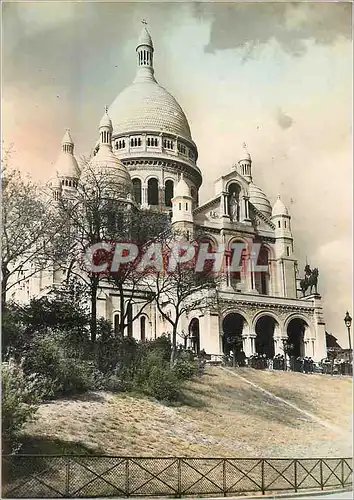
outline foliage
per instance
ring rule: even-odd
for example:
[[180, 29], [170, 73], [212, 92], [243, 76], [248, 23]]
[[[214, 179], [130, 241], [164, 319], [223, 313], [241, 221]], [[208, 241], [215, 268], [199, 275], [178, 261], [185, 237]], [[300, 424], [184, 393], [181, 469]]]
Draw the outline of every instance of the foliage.
[[52, 332], [51, 336], [48, 332], [44, 335], [38, 335], [34, 338], [29, 351], [24, 359], [23, 366], [26, 373], [39, 373], [47, 382], [47, 388], [46, 397], [68, 395], [84, 392], [94, 387], [94, 373], [92, 363], [84, 359], [73, 357], [69, 350], [65, 348], [65, 339], [63, 334]]
[[178, 378], [178, 379], [185, 380], [191, 379], [196, 373], [197, 372], [197, 368], [196, 363], [184, 357], [180, 357], [175, 360], [175, 362], [173, 368], [174, 373], [175, 373]]
[[2, 331], [2, 345], [3, 359], [10, 355], [19, 360], [32, 349], [31, 344], [36, 336], [52, 335], [53, 332], [59, 332], [63, 335], [61, 339], [65, 347], [70, 350], [71, 355], [87, 357], [90, 350], [89, 339], [89, 315], [84, 299], [81, 286], [69, 282], [66, 286], [59, 287], [55, 286], [44, 297], [34, 298], [27, 304], [20, 304], [9, 302], [3, 306]]
[[12, 452], [16, 445], [18, 433], [22, 428], [25, 423], [30, 421], [34, 418], [39, 406], [39, 403], [43, 395], [43, 379], [35, 373], [26, 375], [21, 364], [16, 363], [11, 357], [8, 362], [2, 362], [2, 428], [3, 444], [6, 452]]

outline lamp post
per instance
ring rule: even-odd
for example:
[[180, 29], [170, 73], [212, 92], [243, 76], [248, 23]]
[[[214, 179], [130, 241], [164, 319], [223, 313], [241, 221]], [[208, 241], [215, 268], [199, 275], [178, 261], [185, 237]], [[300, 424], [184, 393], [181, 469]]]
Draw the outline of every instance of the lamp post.
[[350, 331], [352, 320], [351, 316], [350, 316], [348, 311], [347, 310], [344, 320], [345, 326], [347, 327], [348, 333], [349, 351], [349, 358], [350, 364], [352, 361], [352, 353], [351, 340]]

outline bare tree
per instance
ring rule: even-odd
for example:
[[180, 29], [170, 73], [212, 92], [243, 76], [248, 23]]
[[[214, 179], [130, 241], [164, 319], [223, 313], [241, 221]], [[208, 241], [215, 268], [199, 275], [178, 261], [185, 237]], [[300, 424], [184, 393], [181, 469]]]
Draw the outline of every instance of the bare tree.
[[[117, 273], [111, 273], [109, 264], [107, 272], [94, 272], [88, 268], [83, 256], [89, 248], [104, 242], [112, 245], [111, 249], [104, 252], [98, 251], [91, 256], [97, 266], [101, 262], [111, 262], [116, 242], [134, 242], [139, 245], [146, 243], [147, 239], [158, 233], [166, 222], [166, 218], [141, 211], [131, 197], [129, 186], [113, 175], [107, 175], [107, 171], [94, 169], [90, 161], [84, 160], [82, 176], [74, 199], [62, 198], [59, 203], [59, 210], [63, 214], [62, 218], [67, 224], [66, 233], [70, 234], [68, 248], [68, 258], [65, 264], [67, 268], [67, 279], [74, 275], [85, 283], [89, 290], [91, 309], [91, 340], [95, 342], [97, 334], [97, 297], [101, 286], [112, 286], [118, 291], [120, 303], [120, 320], [119, 331], [122, 336], [129, 322], [133, 322], [142, 311], [153, 299], [151, 292], [144, 285], [144, 276], [136, 272], [135, 263], [128, 263], [121, 267]], [[133, 317], [129, 313], [130, 305], [133, 301], [138, 305], [137, 312]]]
[[56, 259], [61, 250], [60, 238], [61, 240], [60, 222], [52, 209], [52, 200], [46, 197], [41, 189], [28, 178], [24, 178], [19, 171], [9, 167], [9, 153], [5, 153], [2, 163], [2, 289], [2, 304], [6, 303], [7, 293], [23, 281], [52, 265], [53, 259]]
[[[176, 248], [182, 249], [183, 243], [176, 233], [173, 235], [169, 235], [162, 242], [164, 265], [164, 269], [154, 275], [154, 279], [150, 279], [149, 283], [155, 299], [157, 309], [163, 318], [171, 325], [172, 333], [172, 338], [171, 367], [174, 362], [177, 343], [177, 338], [180, 321], [183, 315], [188, 315], [193, 311], [198, 310], [202, 310], [210, 305], [211, 301], [215, 300], [216, 289], [218, 281], [217, 277], [212, 271], [210, 265], [203, 266], [201, 271], [196, 270], [196, 266], [199, 248], [199, 240], [184, 240], [186, 247], [195, 248], [195, 255], [187, 262], [177, 262]], [[172, 266], [170, 265], [172, 259], [175, 259]]]

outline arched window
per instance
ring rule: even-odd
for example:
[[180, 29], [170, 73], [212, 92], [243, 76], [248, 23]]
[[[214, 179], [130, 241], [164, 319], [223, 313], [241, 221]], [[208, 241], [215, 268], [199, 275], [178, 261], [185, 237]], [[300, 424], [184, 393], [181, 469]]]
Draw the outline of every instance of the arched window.
[[182, 210], [182, 205], [183, 204], [179, 203], [179, 210]]
[[[235, 241], [231, 244], [231, 248], [234, 243], [234, 248], [231, 249], [228, 265], [230, 266], [230, 284], [235, 291], [240, 291], [240, 287], [242, 280], [241, 275], [245, 273], [247, 269], [248, 259], [247, 257], [248, 255], [247, 249], [243, 241]], [[236, 258], [239, 254], [240, 258], [237, 263]]]
[[278, 228], [282, 227], [281, 226], [281, 221], [278, 221]]
[[134, 143], [133, 138], [131, 138], [130, 142], [130, 146], [133, 147]]
[[133, 316], [132, 305], [130, 302], [127, 307], [127, 335], [130, 337], [132, 337], [133, 333]]
[[185, 204], [186, 208], [186, 211], [188, 211], [188, 203]]
[[151, 205], [157, 205], [159, 204], [158, 187], [158, 183], [157, 179], [153, 178], [150, 178], [148, 182], [148, 204]]
[[165, 183], [165, 206], [171, 207], [172, 205], [172, 201], [171, 201], [174, 195], [174, 184], [172, 180], [167, 180]]
[[269, 293], [269, 253], [267, 247], [261, 246], [257, 262], [258, 266], [266, 266], [268, 271], [257, 271], [254, 273], [255, 277], [255, 287], [260, 294], [268, 295]]
[[150, 139], [148, 136], [147, 141], [147, 146], [150, 146]]
[[136, 203], [141, 204], [142, 200], [142, 197], [141, 180], [136, 178], [132, 180], [134, 197]]
[[114, 333], [117, 337], [119, 335], [120, 327], [120, 318], [119, 314], [115, 314], [113, 319], [114, 319], [113, 323]]
[[143, 343], [146, 339], [146, 318], [145, 316], [141, 316], [140, 321], [140, 339]]

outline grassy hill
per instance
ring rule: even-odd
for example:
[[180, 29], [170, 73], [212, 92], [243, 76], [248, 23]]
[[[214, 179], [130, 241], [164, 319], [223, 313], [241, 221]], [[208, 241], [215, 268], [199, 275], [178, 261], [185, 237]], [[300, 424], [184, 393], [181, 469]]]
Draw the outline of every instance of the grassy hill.
[[[178, 406], [166, 406], [143, 397], [124, 394], [92, 393], [78, 398], [61, 400], [41, 405], [39, 418], [25, 428], [23, 453], [40, 453], [85, 452], [120, 455], [177, 456], [298, 457], [351, 456], [352, 381], [348, 378], [337, 378], [324, 375], [311, 375], [242, 369], [228, 370], [216, 367], [208, 367], [204, 376], [189, 383], [185, 395], [185, 404]], [[295, 405], [301, 410], [291, 407], [248, 383], [238, 375]], [[309, 412], [323, 421], [319, 422], [300, 410]]]

